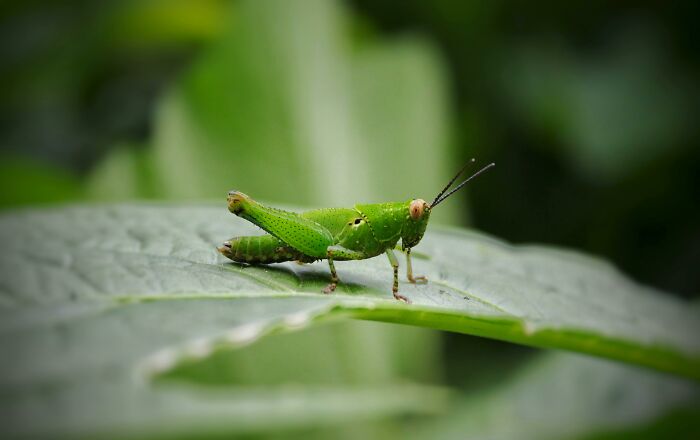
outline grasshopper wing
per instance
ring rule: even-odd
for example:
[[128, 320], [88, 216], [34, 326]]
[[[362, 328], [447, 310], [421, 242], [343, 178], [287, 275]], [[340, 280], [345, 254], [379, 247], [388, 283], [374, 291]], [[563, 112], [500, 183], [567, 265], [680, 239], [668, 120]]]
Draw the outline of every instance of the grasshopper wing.
[[275, 208], [268, 207], [256, 202], [249, 200], [244, 209], [238, 215], [257, 225], [270, 234], [276, 237], [295, 249], [306, 255], [320, 259], [327, 257], [327, 248], [333, 244], [334, 239], [330, 231], [320, 224], [299, 214]]
[[336, 239], [346, 226], [347, 224], [353, 222], [356, 218], [361, 218], [361, 214], [356, 209], [342, 208], [322, 208], [304, 212], [300, 215], [321, 225], [329, 231]]

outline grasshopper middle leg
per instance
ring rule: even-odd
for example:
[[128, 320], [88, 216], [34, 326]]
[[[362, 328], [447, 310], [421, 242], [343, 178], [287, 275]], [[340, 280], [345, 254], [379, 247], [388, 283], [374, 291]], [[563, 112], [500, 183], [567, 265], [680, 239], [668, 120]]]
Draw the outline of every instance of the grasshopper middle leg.
[[332, 254], [328, 250], [328, 257], [327, 257], [331, 274], [331, 283], [326, 286], [323, 290], [323, 293], [328, 294], [335, 290], [339, 281], [333, 260]]
[[398, 277], [398, 272], [399, 264], [397, 259], [395, 255], [391, 249], [387, 249], [386, 254], [392, 266], [393, 270], [393, 281], [392, 292], [395, 299], [403, 301], [407, 303], [411, 302], [408, 298], [398, 293], [399, 282]]
[[336, 288], [339, 281], [333, 260], [335, 259], [350, 260], [359, 260], [367, 258], [366, 253], [351, 250], [339, 245], [336, 245], [327, 247], [327, 259], [329, 263], [329, 267], [331, 274], [331, 283], [323, 289], [323, 292], [327, 294], [333, 292]]

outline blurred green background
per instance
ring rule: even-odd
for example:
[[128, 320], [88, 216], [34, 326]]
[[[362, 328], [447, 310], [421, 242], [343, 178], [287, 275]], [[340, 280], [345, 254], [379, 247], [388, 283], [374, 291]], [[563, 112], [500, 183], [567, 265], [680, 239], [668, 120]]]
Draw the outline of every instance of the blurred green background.
[[[687, 298], [697, 298], [700, 286], [700, 146], [697, 19], [700, 9], [697, 2], [613, 2], [347, 1], [252, 2], [215, 0], [77, 1], [2, 2], [0, 8], [0, 207], [4, 208], [75, 201], [99, 202], [150, 199], [223, 201], [226, 191], [235, 188], [267, 201], [300, 206], [338, 206], [421, 197], [429, 200], [465, 161], [475, 156], [479, 163], [496, 162], [498, 166], [442, 207], [435, 221], [473, 227], [516, 243], [534, 242], [571, 247], [607, 258], [639, 281]], [[352, 380], [365, 380], [384, 367], [384, 378], [407, 377], [463, 389], [482, 389], [510, 374], [536, 355], [535, 350], [463, 336], [377, 324], [343, 324], [333, 330], [359, 351], [342, 354], [371, 366]], [[275, 349], [262, 347], [254, 354], [239, 353], [215, 362], [240, 362], [246, 356], [273, 365]], [[334, 340], [293, 336], [311, 358]], [[235, 380], [285, 382], [276, 369], [269, 373]], [[368, 355], [365, 343], [370, 334], [386, 338]], [[381, 343], [399, 347], [417, 341], [407, 349], [384, 354]], [[298, 370], [315, 375], [307, 359], [297, 359]], [[214, 377], [196, 369], [179, 373], [191, 377]]]

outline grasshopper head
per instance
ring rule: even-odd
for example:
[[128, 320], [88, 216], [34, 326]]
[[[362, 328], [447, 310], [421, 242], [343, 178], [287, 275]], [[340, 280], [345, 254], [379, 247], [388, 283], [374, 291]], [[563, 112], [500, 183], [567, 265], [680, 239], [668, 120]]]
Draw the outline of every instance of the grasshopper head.
[[229, 211], [237, 215], [241, 213], [252, 199], [244, 193], [237, 191], [232, 190], [228, 192], [227, 202]]
[[424, 235], [429, 220], [431, 209], [430, 205], [422, 199], [414, 199], [409, 202], [407, 206], [408, 215], [406, 224], [402, 229], [401, 239], [403, 249], [410, 248], [417, 245]]
[[472, 179], [496, 164], [492, 163], [485, 166], [448, 192], [448, 191], [457, 178], [462, 174], [469, 164], [476, 160], [473, 159], [458, 172], [435, 198], [430, 204], [421, 199], [415, 199], [408, 202], [407, 208], [408, 214], [406, 224], [402, 230], [401, 240], [403, 249], [411, 248], [419, 243], [423, 236], [427, 226], [431, 211], [436, 206], [466, 185]]

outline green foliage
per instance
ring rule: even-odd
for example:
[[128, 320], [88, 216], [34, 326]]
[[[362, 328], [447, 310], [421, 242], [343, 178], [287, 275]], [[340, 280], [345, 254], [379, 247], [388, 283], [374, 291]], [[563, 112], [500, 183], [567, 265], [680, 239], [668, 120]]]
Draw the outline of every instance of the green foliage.
[[[689, 80], [669, 68], [668, 57], [639, 32], [623, 29], [612, 40], [608, 49], [596, 59], [575, 59], [560, 47], [551, 47], [545, 42], [513, 47], [501, 54], [503, 71], [509, 73], [500, 78], [499, 84], [517, 120], [526, 120], [528, 125], [547, 136], [562, 139], [560, 154], [569, 161], [571, 168], [591, 181], [619, 181], [643, 169], [664, 155], [683, 146], [684, 140], [690, 137], [693, 124], [691, 117], [695, 97], [685, 91], [691, 89]], [[544, 143], [539, 148], [553, 147]], [[513, 76], [520, 79], [513, 82]]]
[[[227, 32], [205, 52], [161, 100], [155, 120], [155, 135], [146, 161], [155, 182], [154, 191], [134, 185], [131, 197], [157, 196], [173, 199], [211, 199], [236, 188], [260, 199], [324, 206], [349, 206], [358, 202], [375, 202], [434, 196], [457, 166], [449, 163], [446, 93], [441, 66], [429, 44], [413, 37], [382, 43], [366, 35], [361, 41], [353, 34], [342, 7], [335, 2], [313, 1], [297, 4], [275, 1], [242, 2], [227, 17]], [[116, 150], [106, 163], [120, 163], [124, 175], [138, 176], [141, 170], [124, 168], [125, 162], [138, 163], [142, 159], [124, 160], [125, 150]], [[442, 222], [455, 222], [457, 205], [445, 205], [436, 216]], [[124, 199], [129, 194], [117, 194], [114, 198]]]
[[[458, 230], [431, 230], [420, 247], [425, 258], [417, 259], [415, 267], [432, 280], [422, 287], [402, 282], [401, 291], [415, 302], [411, 307], [390, 298], [390, 269], [383, 259], [338, 264], [342, 283], [334, 296], [318, 293], [329, 278], [322, 263], [305, 266], [246, 267], [224, 262], [213, 246], [231, 235], [252, 233], [253, 228], [219, 208], [202, 205], [107, 205], [19, 211], [0, 216], [0, 228], [7, 251], [0, 260], [3, 275], [0, 338], [4, 411], [14, 415], [10, 431], [26, 433], [104, 434], [108, 432], [138, 435], [215, 432], [265, 432], [333, 426], [348, 420], [377, 420], [402, 414], [430, 414], [445, 408], [446, 391], [415, 383], [436, 380], [430, 358], [408, 368], [402, 363], [413, 360], [414, 348], [376, 326], [357, 329], [343, 344], [343, 329], [329, 330], [336, 335], [288, 339], [256, 351], [233, 354], [229, 351], [272, 333], [305, 328], [317, 322], [350, 317], [421, 325], [536, 345], [582, 351], [645, 365], [698, 378], [698, 310], [627, 280], [605, 263], [569, 252], [533, 247], [510, 247], [494, 239]], [[671, 397], [651, 403], [650, 417], [696, 396], [690, 385], [645, 372], [640, 381], [630, 377], [631, 388], [651, 380], [650, 391], [662, 386]], [[416, 347], [433, 346], [431, 334], [414, 333]], [[307, 374], [303, 370], [314, 365], [332, 372]], [[540, 374], [547, 378], [554, 374], [556, 362]], [[613, 366], [611, 382], [626, 369]], [[290, 379], [306, 386], [289, 388]], [[39, 417], [41, 425], [24, 422]]]
[[0, 158], [0, 185], [7, 190], [0, 192], [0, 208], [6, 208], [39, 203], [54, 203], [81, 198], [83, 194], [83, 188], [78, 179], [66, 172], [51, 166], [42, 164], [16, 156], [2, 154]]

